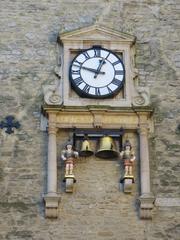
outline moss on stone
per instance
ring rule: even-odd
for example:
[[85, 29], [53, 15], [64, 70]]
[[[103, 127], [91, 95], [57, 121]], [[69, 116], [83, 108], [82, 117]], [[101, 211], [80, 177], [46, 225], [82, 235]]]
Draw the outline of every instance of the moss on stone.
[[32, 232], [30, 231], [10, 231], [12, 232], [8, 232], [6, 236], [6, 239], [9, 240], [14, 238], [15, 239], [21, 239], [25, 240], [28, 239], [32, 239]]
[[12, 208], [16, 209], [18, 211], [23, 212], [28, 210], [29, 207], [30, 206], [22, 202], [0, 202], [0, 208], [6, 210], [8, 210]]
[[2, 168], [0, 168], [0, 180], [1, 182], [4, 178], [4, 172]]

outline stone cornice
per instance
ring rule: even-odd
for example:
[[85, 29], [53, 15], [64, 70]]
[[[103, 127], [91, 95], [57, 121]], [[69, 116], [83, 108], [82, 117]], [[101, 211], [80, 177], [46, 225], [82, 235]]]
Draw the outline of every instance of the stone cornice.
[[151, 106], [147, 106], [129, 107], [114, 107], [103, 105], [105, 106], [92, 106], [94, 105], [88, 106], [81, 106], [83, 107], [77, 106], [53, 106], [45, 105], [42, 107], [44, 112], [63, 112], [83, 112], [96, 111], [103, 112], [101, 111], [112, 112], [126, 113], [130, 113], [132, 112], [142, 114], [142, 113], [147, 114], [147, 113], [151, 114], [155, 111], [154, 110]]

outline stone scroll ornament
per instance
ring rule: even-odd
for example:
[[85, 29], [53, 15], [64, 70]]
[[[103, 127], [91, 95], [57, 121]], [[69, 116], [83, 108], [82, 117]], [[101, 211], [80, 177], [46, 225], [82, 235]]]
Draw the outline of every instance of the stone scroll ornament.
[[62, 103], [62, 97], [60, 93], [61, 78], [62, 76], [61, 63], [59, 66], [55, 66], [54, 71], [54, 73], [59, 79], [54, 82], [53, 84], [45, 85], [43, 86], [44, 102], [48, 105], [61, 105]]
[[61, 157], [62, 159], [65, 163], [65, 174], [64, 181], [66, 185], [66, 192], [73, 192], [74, 184], [76, 181], [73, 171], [75, 162], [78, 157], [79, 157], [79, 153], [73, 149], [73, 144], [70, 142], [69, 141], [66, 145], [65, 149], [62, 152]]
[[123, 183], [124, 187], [124, 192], [127, 193], [131, 193], [132, 191], [132, 185], [134, 182], [133, 168], [134, 162], [136, 158], [130, 142], [131, 141], [127, 140], [126, 141], [123, 147], [123, 151], [120, 152], [120, 156], [122, 161], [123, 161], [124, 169], [124, 175], [122, 179], [121, 178], [121, 183]]
[[62, 103], [62, 98], [59, 92], [59, 86], [60, 82], [59, 81], [55, 84], [47, 85], [43, 86], [44, 100], [44, 102], [48, 105], [61, 105]]
[[133, 105], [136, 106], [149, 106], [150, 104], [150, 97], [149, 88], [147, 87], [138, 87], [140, 86], [136, 87], [135, 92], [135, 94], [133, 100]]

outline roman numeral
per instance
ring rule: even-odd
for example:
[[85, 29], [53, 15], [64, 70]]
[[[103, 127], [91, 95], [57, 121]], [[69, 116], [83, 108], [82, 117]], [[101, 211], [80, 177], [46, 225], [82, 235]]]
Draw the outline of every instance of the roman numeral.
[[117, 86], [120, 86], [121, 85], [121, 81], [117, 79], [114, 78], [112, 82], [111, 83]]
[[74, 63], [78, 64], [80, 66], [83, 64], [77, 60], [75, 60]]
[[78, 70], [72, 70], [72, 74], [79, 75], [80, 75], [80, 69]]
[[101, 57], [101, 49], [100, 48], [96, 48], [95, 50], [94, 48], [94, 57]]
[[115, 70], [115, 75], [124, 75], [124, 71], [122, 70]]
[[113, 63], [111, 64], [114, 66], [118, 64], [119, 63], [121, 62], [118, 60]]
[[82, 53], [86, 59], [89, 59], [90, 57], [88, 53], [89, 52], [84, 52]]
[[79, 77], [73, 80], [76, 85], [79, 86], [82, 82], [83, 84], [83, 81], [81, 77]]
[[107, 85], [107, 87], [109, 94], [113, 92], [112, 91]]
[[97, 96], [102, 95], [100, 93], [100, 89], [99, 88], [95, 88], [95, 95], [99, 95]]
[[90, 87], [87, 83], [83, 89], [84, 92], [89, 93]]

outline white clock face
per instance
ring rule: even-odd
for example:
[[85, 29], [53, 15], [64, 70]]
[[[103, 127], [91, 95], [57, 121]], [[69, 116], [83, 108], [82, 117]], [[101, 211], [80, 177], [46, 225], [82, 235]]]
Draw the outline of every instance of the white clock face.
[[125, 71], [123, 63], [121, 59], [117, 55], [110, 51], [106, 49], [98, 47], [93, 47], [82, 52], [75, 57], [70, 67], [70, 78], [72, 86], [77, 93], [82, 97], [95, 98], [105, 98], [112, 97], [119, 92], [123, 85], [125, 75]]

